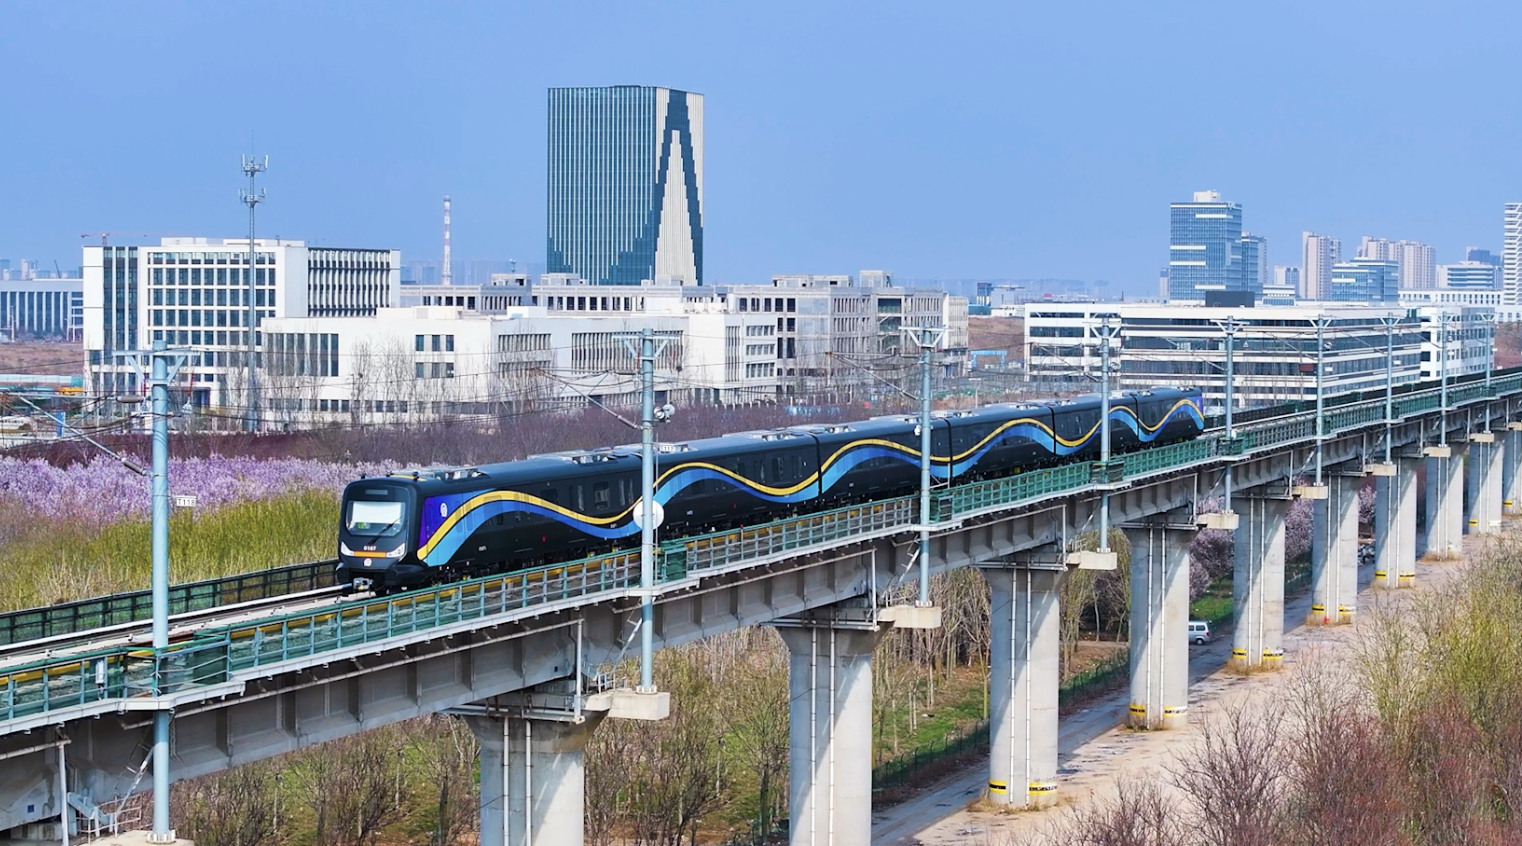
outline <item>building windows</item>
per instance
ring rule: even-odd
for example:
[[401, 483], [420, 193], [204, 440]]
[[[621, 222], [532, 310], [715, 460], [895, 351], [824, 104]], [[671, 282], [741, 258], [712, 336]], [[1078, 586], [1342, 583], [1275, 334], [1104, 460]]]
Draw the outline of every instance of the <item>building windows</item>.
[[425, 335], [419, 334], [415, 336], [415, 351], [420, 352], [425, 351]]

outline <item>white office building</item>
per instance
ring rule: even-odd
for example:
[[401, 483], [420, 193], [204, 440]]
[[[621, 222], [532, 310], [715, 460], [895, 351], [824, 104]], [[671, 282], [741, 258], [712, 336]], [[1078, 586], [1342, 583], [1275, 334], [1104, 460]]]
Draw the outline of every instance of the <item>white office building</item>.
[[37, 278], [35, 274], [16, 274], [15, 278], [0, 279], [0, 335], [10, 340], [35, 339], [79, 340], [83, 330], [83, 281], [77, 278]]
[[[738, 404], [776, 400], [778, 383], [774, 318], [769, 314], [736, 314], [717, 307], [642, 314], [630, 310], [554, 311], [544, 306], [515, 307], [498, 314], [474, 313], [455, 306], [382, 309], [370, 319], [279, 317], [267, 320], [266, 386], [270, 416], [276, 425], [301, 425], [315, 422], [390, 423], [586, 406], [589, 400], [612, 406], [633, 406], [639, 400], [638, 342], [625, 339], [651, 328], [662, 345], [656, 361], [657, 402]], [[598, 286], [637, 296], [637, 286]]]
[[116, 351], [149, 348], [155, 342], [195, 350], [180, 373], [190, 405], [239, 408], [246, 404], [250, 323], [254, 329], [253, 344], [260, 345], [262, 320], [292, 317], [362, 317], [398, 303], [401, 255], [397, 250], [311, 247], [300, 241], [261, 239], [255, 240], [253, 284], [249, 282], [248, 239], [165, 238], [156, 246], [86, 246], [83, 252], [84, 345], [88, 358], [86, 379], [92, 393], [111, 395], [143, 393], [135, 365], [113, 355]]
[[1500, 291], [1500, 268], [1488, 262], [1466, 261], [1457, 264], [1439, 265], [1437, 269], [1438, 288], [1455, 290]]
[[[1104, 316], [1120, 326], [1120, 337], [1112, 352], [1117, 373], [1113, 387], [1122, 390], [1141, 390], [1159, 385], [1200, 387], [1205, 393], [1209, 412], [1218, 413], [1224, 409], [1225, 336], [1221, 323], [1231, 317], [1242, 324], [1235, 341], [1234, 398], [1240, 408], [1315, 398], [1318, 364], [1325, 393], [1384, 388], [1388, 370], [1397, 386], [1421, 379], [1424, 358], [1441, 362], [1426, 345], [1427, 322], [1434, 314], [1449, 313], [1471, 331], [1481, 328], [1477, 310], [1439, 307], [1415, 312], [1393, 305], [1376, 306], [1325, 304], [1244, 308], [1193, 307], [1185, 311], [1165, 306], [1112, 304], [1031, 305], [1026, 312], [1026, 354], [1029, 376], [1034, 380], [1066, 382], [1074, 391], [1097, 391], [1102, 346], [1098, 332]], [[1450, 328], [1450, 377], [1484, 368], [1489, 346], [1462, 333], [1454, 322]], [[1394, 321], [1395, 330], [1387, 336], [1386, 321]], [[1324, 321], [1318, 346], [1317, 321]], [[1393, 339], [1394, 357], [1386, 355]]]

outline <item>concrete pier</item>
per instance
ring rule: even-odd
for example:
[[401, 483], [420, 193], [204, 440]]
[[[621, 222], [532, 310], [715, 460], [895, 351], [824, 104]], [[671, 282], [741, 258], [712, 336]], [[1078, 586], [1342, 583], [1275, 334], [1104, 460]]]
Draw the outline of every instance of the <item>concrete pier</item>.
[[481, 846], [581, 846], [584, 841], [584, 747], [603, 715], [589, 712], [583, 722], [477, 716], [465, 717], [480, 745], [480, 780]]
[[1499, 531], [1502, 512], [1502, 464], [1504, 444], [1499, 442], [1492, 432], [1474, 434], [1468, 447], [1465, 465], [1465, 481], [1467, 490], [1464, 532], [1470, 534], [1489, 534]]
[[1308, 622], [1313, 625], [1352, 624], [1356, 609], [1358, 553], [1358, 491], [1364, 476], [1335, 472], [1326, 477], [1327, 497], [1313, 502], [1312, 541], [1312, 575], [1313, 597]]
[[1241, 518], [1234, 536], [1233, 595], [1236, 621], [1233, 636], [1232, 662], [1241, 669], [1255, 668], [1276, 669], [1282, 665], [1283, 652], [1282, 645], [1284, 604], [1286, 518], [1290, 501], [1287, 490], [1275, 497], [1264, 490], [1252, 491], [1233, 499], [1232, 508]]
[[1502, 489], [1503, 509], [1504, 515], [1514, 515], [1522, 512], [1522, 485], [1518, 485], [1522, 477], [1522, 449], [1522, 427], [1522, 423], [1508, 423], [1504, 436], [1502, 447]]
[[1376, 477], [1375, 519], [1374, 524], [1376, 583], [1392, 588], [1414, 586], [1417, 536], [1417, 479], [1418, 459], [1399, 457], [1395, 461], [1395, 475]]
[[1171, 521], [1161, 518], [1124, 527], [1131, 547], [1131, 594], [1130, 643], [1131, 695], [1127, 719], [1132, 727], [1152, 729], [1182, 728], [1187, 722], [1188, 664], [1187, 624], [1189, 615], [1189, 546], [1197, 532], [1193, 522]]
[[1427, 476], [1425, 493], [1427, 533], [1426, 553], [1428, 557], [1447, 558], [1457, 557], [1461, 552], [1461, 539], [1463, 528], [1463, 483], [1464, 443], [1427, 447], [1426, 470]]
[[790, 651], [790, 843], [796, 846], [869, 846], [871, 838], [872, 704], [872, 652], [881, 633], [873, 627], [848, 623], [805, 623], [777, 627]]
[[1049, 548], [1052, 565], [1042, 568], [1034, 557], [1020, 566], [980, 565], [991, 589], [991, 633], [989, 679], [990, 751], [988, 795], [993, 803], [1020, 806], [1041, 805], [1055, 796], [1058, 761], [1058, 710], [1060, 633], [1059, 586], [1065, 572], [1055, 548]]

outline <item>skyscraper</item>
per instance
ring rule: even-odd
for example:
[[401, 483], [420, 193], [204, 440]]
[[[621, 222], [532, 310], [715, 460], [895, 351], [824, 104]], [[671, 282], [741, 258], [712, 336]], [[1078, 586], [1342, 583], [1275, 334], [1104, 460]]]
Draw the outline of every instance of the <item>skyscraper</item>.
[[1339, 240], [1331, 237], [1310, 232], [1303, 232], [1302, 240], [1303, 250], [1303, 259], [1301, 269], [1301, 299], [1318, 300], [1328, 299], [1330, 295], [1329, 289], [1332, 266], [1341, 260], [1341, 246]]
[[1363, 236], [1356, 258], [1396, 262], [1399, 267], [1400, 287], [1404, 290], [1429, 290], [1437, 287], [1436, 255], [1434, 246], [1414, 241], [1401, 240], [1392, 242], [1387, 239]]
[[1395, 261], [1373, 258], [1358, 257], [1349, 261], [1335, 263], [1331, 269], [1326, 295], [1320, 299], [1335, 301], [1375, 303], [1396, 302], [1399, 297], [1399, 266]]
[[1261, 295], [1266, 287], [1272, 284], [1272, 267], [1269, 263], [1267, 240], [1264, 236], [1244, 232], [1241, 239], [1244, 280], [1247, 289], [1252, 291], [1257, 295]]
[[1217, 191], [1194, 192], [1192, 201], [1171, 204], [1171, 230], [1169, 264], [1169, 300], [1203, 300], [1207, 291], [1246, 291], [1251, 289], [1245, 274], [1243, 258], [1242, 210], [1240, 204], [1225, 202]]
[[1435, 246], [1418, 242], [1401, 240], [1393, 245], [1396, 253], [1393, 258], [1400, 265], [1400, 287], [1405, 290], [1429, 290], [1437, 287], [1436, 260]]
[[1504, 227], [1502, 257], [1502, 271], [1503, 284], [1502, 304], [1507, 305], [1517, 305], [1522, 302], [1522, 202], [1504, 204]]
[[1465, 257], [1465, 262], [1476, 262], [1488, 264], [1497, 267], [1501, 267], [1501, 257], [1487, 250], [1471, 246], [1466, 248]]
[[548, 142], [547, 273], [575, 273], [591, 282], [603, 284], [636, 284], [665, 277], [683, 284], [703, 283], [703, 95], [666, 88], [638, 86], [549, 89]]

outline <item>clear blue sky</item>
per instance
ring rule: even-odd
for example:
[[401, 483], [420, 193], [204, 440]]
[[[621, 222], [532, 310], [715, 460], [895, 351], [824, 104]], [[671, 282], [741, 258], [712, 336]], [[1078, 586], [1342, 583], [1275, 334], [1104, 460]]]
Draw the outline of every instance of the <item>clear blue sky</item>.
[[1499, 250], [1502, 202], [1522, 199], [1522, 2], [1376, 2], [754, 3], [24, 3], [1, 0], [0, 256], [78, 264], [79, 233], [104, 230], [236, 236], [245, 226], [238, 157], [249, 150], [272, 157], [260, 232], [330, 245], [395, 246], [414, 259], [438, 257], [441, 195], [453, 195], [455, 256], [544, 261], [545, 88], [564, 85], [655, 84], [706, 94], [706, 277], [713, 282], [761, 280], [776, 272], [838, 273], [883, 266], [904, 277], [1101, 278], [1136, 292], [1151, 292], [1167, 251], [1167, 203], [1209, 187], [1244, 205], [1246, 227], [1269, 237], [1272, 263], [1299, 264], [1299, 231], [1320, 230], [1354, 243], [1364, 234], [1429, 241], [1451, 262], [1468, 243]]

